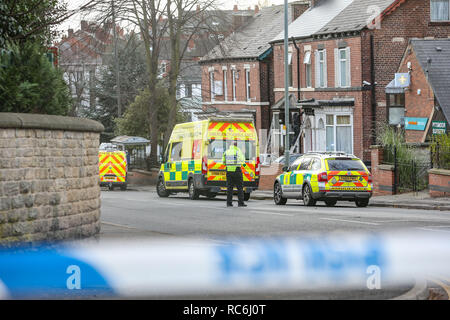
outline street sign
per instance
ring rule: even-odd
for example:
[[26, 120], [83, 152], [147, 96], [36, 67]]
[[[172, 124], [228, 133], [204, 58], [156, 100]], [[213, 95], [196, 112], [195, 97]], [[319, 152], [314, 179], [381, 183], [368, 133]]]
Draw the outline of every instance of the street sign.
[[433, 121], [432, 124], [432, 133], [433, 135], [437, 135], [446, 134], [446, 122], [444, 121]]
[[405, 117], [405, 129], [408, 130], [424, 131], [426, 126], [428, 122], [428, 118], [421, 118]]

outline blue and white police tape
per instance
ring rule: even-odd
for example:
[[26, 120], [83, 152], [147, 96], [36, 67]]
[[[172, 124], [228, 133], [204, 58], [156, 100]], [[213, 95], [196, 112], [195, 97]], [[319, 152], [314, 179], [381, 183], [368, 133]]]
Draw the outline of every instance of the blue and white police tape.
[[320, 235], [298, 238], [283, 238], [243, 239], [220, 243], [211, 241], [179, 240], [165, 241], [113, 242], [96, 244], [74, 243], [59, 247], [0, 250], [0, 294], [3, 298], [84, 296], [101, 295], [125, 297], [138, 297], [143, 296], [255, 292], [273, 290], [277, 291], [346, 289], [366, 287], [379, 288], [381, 283], [402, 284], [409, 283], [412, 278], [421, 279], [433, 274], [450, 275], [450, 234], [434, 235], [421, 234], [376, 234], [353, 236], [336, 234], [325, 236]]

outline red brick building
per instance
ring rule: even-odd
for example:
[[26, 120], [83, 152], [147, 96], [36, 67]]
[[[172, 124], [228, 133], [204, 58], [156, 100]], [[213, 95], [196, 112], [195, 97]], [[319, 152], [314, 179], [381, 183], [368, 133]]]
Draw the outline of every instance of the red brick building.
[[[375, 142], [377, 123], [389, 121], [386, 87], [394, 78], [410, 38], [445, 37], [450, 36], [449, 1], [419, 0], [343, 0], [339, 1], [317, 0], [312, 2], [312, 7], [303, 14], [289, 26], [289, 38], [294, 39], [299, 51], [299, 59], [294, 43], [290, 41], [290, 92], [296, 95], [302, 111], [314, 112], [314, 116], [303, 116], [304, 131], [301, 146], [302, 151], [348, 151], [370, 162], [370, 145]], [[274, 60], [274, 91], [276, 102], [284, 97], [284, 61], [283, 32], [272, 40]], [[300, 69], [300, 86], [297, 79], [298, 73]]]
[[435, 134], [448, 132], [450, 120], [450, 39], [430, 40], [414, 39], [410, 41], [398, 70], [398, 74], [405, 77], [406, 81], [404, 85], [399, 84], [397, 88], [394, 81], [389, 87], [388, 102], [391, 125], [404, 125], [406, 142], [415, 143], [422, 143], [428, 141], [433, 133], [433, 121], [438, 121], [441, 128], [435, 129]]
[[[270, 106], [274, 103], [273, 82], [273, 53], [269, 41], [283, 29], [284, 6], [273, 6], [260, 9], [256, 7], [253, 16], [249, 17], [245, 24], [201, 59], [200, 63], [202, 70], [202, 106], [205, 114], [236, 114], [254, 117], [257, 130], [264, 129], [268, 130], [270, 126]], [[289, 5], [289, 18], [291, 22], [310, 6], [308, 1], [297, 1]]]

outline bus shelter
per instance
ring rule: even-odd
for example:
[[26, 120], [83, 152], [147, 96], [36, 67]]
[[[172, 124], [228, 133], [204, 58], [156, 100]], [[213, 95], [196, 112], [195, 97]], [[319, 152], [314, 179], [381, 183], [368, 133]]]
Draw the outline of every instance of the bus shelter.
[[127, 156], [127, 161], [129, 169], [138, 169], [147, 170], [147, 162], [146, 160], [149, 153], [148, 149], [150, 144], [150, 141], [142, 137], [119, 136], [112, 139], [111, 143], [117, 146], [118, 149], [126, 152]]

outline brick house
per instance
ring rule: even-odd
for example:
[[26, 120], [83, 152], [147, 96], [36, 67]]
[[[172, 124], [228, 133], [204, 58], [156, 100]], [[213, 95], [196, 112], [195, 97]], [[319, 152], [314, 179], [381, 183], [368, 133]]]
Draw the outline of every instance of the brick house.
[[449, 132], [450, 113], [450, 39], [431, 40], [411, 39], [398, 70], [397, 82], [401, 82], [403, 76], [405, 80], [404, 83], [395, 84], [395, 80], [386, 88], [388, 95], [388, 103], [390, 118], [390, 124], [404, 126], [406, 142], [415, 143], [422, 143], [427, 141], [433, 133], [432, 126], [433, 121], [439, 121], [444, 130], [438, 130], [442, 132]]
[[[290, 84], [289, 91], [293, 94], [297, 93], [298, 106], [302, 112], [308, 112], [302, 119], [304, 131], [299, 143], [303, 152], [312, 150], [343, 151], [352, 153], [370, 162], [370, 145], [375, 143], [377, 124], [389, 120], [386, 88], [393, 79], [411, 38], [442, 37], [450, 36], [449, 8], [448, 1], [420, 0], [343, 0], [339, 1], [321, 0], [312, 0], [310, 9], [289, 25], [289, 38], [294, 39], [295, 43], [291, 40], [289, 49], [292, 56]], [[283, 99], [284, 92], [283, 32], [272, 40], [274, 59], [274, 89], [276, 100]], [[300, 57], [297, 58], [296, 44], [299, 49]], [[297, 78], [300, 69], [300, 87]], [[448, 5], [436, 5], [445, 1]]]
[[[235, 32], [201, 59], [200, 63], [202, 70], [202, 106], [205, 115], [218, 114], [236, 114], [254, 117], [257, 130], [268, 130], [270, 126], [270, 106], [274, 103], [273, 84], [273, 53], [269, 41], [282, 30], [284, 18], [284, 6], [280, 5], [260, 9], [256, 7], [253, 15]], [[289, 4], [289, 18], [291, 22], [310, 6], [308, 1], [298, 1]], [[267, 133], [259, 136], [265, 139]]]

